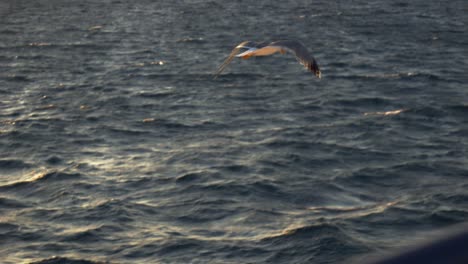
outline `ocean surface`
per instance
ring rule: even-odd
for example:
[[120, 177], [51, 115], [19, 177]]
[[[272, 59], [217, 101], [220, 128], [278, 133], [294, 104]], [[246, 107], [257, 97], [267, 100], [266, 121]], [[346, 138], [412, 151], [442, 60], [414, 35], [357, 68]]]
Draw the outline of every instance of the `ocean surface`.
[[[292, 1], [207, 1], [37, 0], [0, 0], [0, 256], [3, 263], [348, 263], [381, 255], [428, 238], [428, 234], [468, 220], [468, 5], [465, 0], [441, 1], [362, 1]], [[216, 80], [212, 75], [236, 45], [245, 40], [260, 40], [298, 39], [312, 52], [322, 70], [322, 80], [307, 71], [289, 54], [233, 61]]]

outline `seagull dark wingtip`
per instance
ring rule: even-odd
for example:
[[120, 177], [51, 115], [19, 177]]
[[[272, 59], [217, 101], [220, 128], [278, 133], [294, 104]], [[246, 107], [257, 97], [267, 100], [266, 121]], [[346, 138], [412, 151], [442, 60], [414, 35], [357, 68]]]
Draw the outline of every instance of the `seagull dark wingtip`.
[[321, 73], [322, 72], [318, 71], [314, 74], [320, 79], [321, 79]]
[[315, 60], [311, 63], [313, 64], [309, 64], [308, 67], [309, 70], [314, 73], [314, 75], [320, 79], [321, 79], [321, 72], [319, 67]]

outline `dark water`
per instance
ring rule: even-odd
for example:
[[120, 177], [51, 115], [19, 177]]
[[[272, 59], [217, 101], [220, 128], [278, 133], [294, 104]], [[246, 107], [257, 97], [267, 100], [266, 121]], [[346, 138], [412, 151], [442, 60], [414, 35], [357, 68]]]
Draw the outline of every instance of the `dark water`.
[[[194, 1], [26, 1], [0, 0], [0, 255], [3, 263], [341, 263], [388, 251], [425, 238], [428, 232], [468, 220], [468, 7], [465, 0], [445, 1]], [[235, 45], [244, 40], [273, 40], [286, 38], [300, 40], [312, 51], [323, 71], [322, 81], [303, 69], [290, 54], [234, 61], [216, 81], [211, 75]]]

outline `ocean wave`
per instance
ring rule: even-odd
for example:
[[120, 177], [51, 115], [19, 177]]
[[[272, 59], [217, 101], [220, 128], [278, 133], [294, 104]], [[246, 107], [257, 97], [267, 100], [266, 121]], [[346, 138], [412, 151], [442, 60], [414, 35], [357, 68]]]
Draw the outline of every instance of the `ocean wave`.
[[[201, 171], [197, 172], [193, 172], [185, 173], [181, 175], [176, 177], [175, 181], [177, 182], [175, 183], [190, 183], [204, 179], [207, 177], [207, 172]], [[208, 177], [210, 177], [209, 175]]]
[[133, 222], [135, 217], [136, 210], [132, 207], [132, 203], [129, 202], [124, 199], [116, 199], [113, 198], [109, 199], [99, 199], [91, 201], [83, 205], [79, 210], [77, 209], [80, 213], [82, 219], [89, 221], [111, 221], [117, 223], [123, 224]]
[[8, 198], [4, 197], [0, 197], [0, 212], [1, 210], [10, 209], [15, 209], [24, 208], [28, 207], [28, 205], [16, 199]]
[[393, 105], [393, 100], [379, 97], [369, 97], [367, 98], [346, 99], [344, 99], [336, 100], [336, 103], [345, 106], [350, 106], [369, 107], [374, 106], [385, 107], [391, 105]]
[[[4, 239], [9, 235], [13, 235], [11, 234], [18, 232], [21, 228], [20, 226], [16, 224], [0, 222], [0, 233]], [[0, 240], [0, 241], [3, 240], [1, 237]]]
[[51, 183], [59, 181], [76, 180], [81, 179], [82, 175], [79, 173], [69, 173], [61, 171], [55, 171], [51, 171], [33, 172], [23, 177], [23, 180], [16, 181], [0, 185], [0, 190], [10, 191], [19, 188], [23, 188], [29, 186], [35, 186], [38, 184], [47, 183]]
[[137, 94], [138, 97], [154, 99], [160, 99], [167, 98], [172, 96], [176, 96], [177, 94], [174, 92], [141, 92]]
[[31, 168], [33, 165], [29, 163], [27, 163], [21, 160], [13, 159], [1, 159], [0, 162], [0, 170], [13, 169], [17, 170], [18, 169], [24, 169]]
[[372, 112], [367, 112], [363, 114], [366, 116], [391, 116], [398, 115], [408, 110], [409, 109], [399, 109], [395, 110], [384, 111]]
[[12, 82], [20, 82], [18, 83], [27, 82], [33, 82], [34, 80], [29, 77], [25, 75], [14, 74], [12, 75], [6, 75], [8, 76], [4, 77], [5, 79], [6, 80]]
[[299, 236], [303, 236], [311, 238], [314, 237], [318, 237], [322, 234], [333, 236], [332, 234], [336, 234], [340, 233], [343, 234], [343, 231], [336, 225], [328, 223], [316, 223], [316, 224], [297, 226], [291, 226], [284, 229], [281, 233], [274, 236], [263, 239], [263, 242], [274, 242], [272, 243], [278, 242], [282, 240], [290, 239], [292, 237]]
[[130, 128], [106, 126], [101, 128], [104, 129], [108, 131], [110, 133], [115, 135], [128, 136], [138, 136], [147, 135], [151, 132], [146, 131], [133, 129]]
[[390, 73], [368, 74], [363, 73], [336, 75], [332, 74], [328, 75], [328, 78], [340, 79], [359, 80], [367, 80], [371, 81], [380, 79], [385, 80], [393, 80], [391, 79], [400, 80], [420, 80], [443, 81], [450, 81], [450, 80], [436, 74], [431, 73], [415, 72], [399, 72], [395, 73]]
[[199, 44], [203, 44], [207, 42], [204, 38], [200, 37], [196, 38], [191, 37], [187, 37], [185, 38], [184, 38], [176, 40], [176, 42], [183, 43], [190, 43]]
[[450, 105], [446, 106], [445, 110], [449, 112], [449, 114], [454, 115], [458, 118], [460, 118], [464, 120], [468, 120], [468, 102], [464, 104], [458, 104]]
[[118, 238], [111, 235], [112, 234], [123, 232], [126, 231], [121, 226], [113, 224], [104, 224], [97, 226], [82, 226], [74, 228], [67, 229], [57, 235], [58, 241], [63, 242], [67, 242], [72, 241], [80, 243], [101, 243], [110, 242], [118, 240]]
[[36, 260], [29, 263], [32, 264], [80, 264], [102, 264], [111, 263], [109, 262], [105, 262], [89, 260], [85, 259], [73, 258], [66, 257], [52, 256], [54, 257], [38, 260]]
[[[281, 234], [266, 238], [261, 240], [261, 244], [267, 246], [272, 255], [266, 260], [278, 263], [284, 261], [288, 262], [291, 261], [303, 263], [314, 262], [325, 263], [325, 260], [339, 263], [347, 258], [342, 255], [345, 252], [355, 254], [361, 254], [369, 252], [370, 248], [360, 240], [355, 238], [337, 224], [319, 222], [306, 225], [294, 226], [286, 228]], [[334, 252], [338, 247], [340, 250], [340, 254], [328, 254]]]

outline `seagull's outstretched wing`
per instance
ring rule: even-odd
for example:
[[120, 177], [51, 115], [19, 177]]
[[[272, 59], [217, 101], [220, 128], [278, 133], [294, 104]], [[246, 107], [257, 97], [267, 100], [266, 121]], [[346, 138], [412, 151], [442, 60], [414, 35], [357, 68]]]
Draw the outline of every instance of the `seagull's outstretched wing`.
[[236, 46], [231, 52], [230, 54], [214, 74], [215, 75], [214, 78], [216, 78], [235, 57], [248, 42], [249, 44], [249, 41], [244, 41]]
[[269, 44], [269, 46], [280, 46], [289, 51], [295, 54], [297, 60], [308, 69], [314, 73], [318, 78], [321, 78], [321, 72], [317, 63], [313, 56], [310, 54], [306, 47], [303, 46], [300, 42], [292, 40], [279, 40], [281, 41], [276, 41]]
[[215, 75], [215, 79], [225, 68], [236, 56], [238, 54], [243, 50], [241, 49], [248, 50], [243, 53], [248, 52], [250, 52], [258, 49], [258, 48], [266, 46], [266, 42], [262, 42], [244, 41], [236, 46], [231, 52], [229, 56], [227, 58], [214, 74]]

